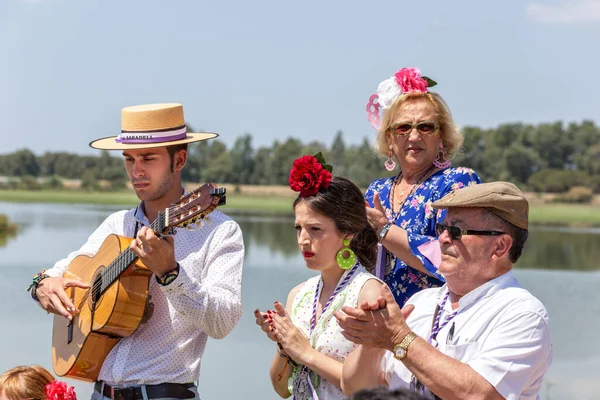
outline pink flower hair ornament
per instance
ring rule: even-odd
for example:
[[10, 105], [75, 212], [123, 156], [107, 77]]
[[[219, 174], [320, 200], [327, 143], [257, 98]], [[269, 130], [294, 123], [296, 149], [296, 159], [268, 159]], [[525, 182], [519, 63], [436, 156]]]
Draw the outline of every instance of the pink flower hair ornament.
[[64, 382], [56, 380], [51, 383], [46, 385], [46, 395], [48, 400], [77, 400], [76, 394], [73, 387], [68, 385]]
[[431, 79], [421, 75], [421, 71], [417, 68], [402, 68], [394, 74], [394, 76], [381, 82], [378, 86], [377, 93], [371, 95], [367, 104], [366, 103], [367, 118], [374, 128], [379, 130], [380, 126], [380, 109], [384, 111], [392, 105], [399, 96], [406, 93], [417, 92], [426, 93], [430, 87], [434, 86], [438, 83]]

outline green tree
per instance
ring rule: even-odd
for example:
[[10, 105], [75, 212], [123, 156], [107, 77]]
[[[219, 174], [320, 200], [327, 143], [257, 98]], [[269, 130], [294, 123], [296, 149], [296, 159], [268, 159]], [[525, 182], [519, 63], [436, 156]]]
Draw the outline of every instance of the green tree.
[[343, 137], [343, 132], [340, 130], [338, 130], [334, 138], [329, 155], [327, 162], [332, 165], [332, 166], [336, 172], [336, 175], [346, 175], [347, 173], [346, 156], [345, 158], [346, 146]]
[[117, 190], [125, 188], [128, 178], [127, 174], [125, 170], [122, 166], [108, 166], [103, 168], [101, 178], [109, 182], [111, 190]]
[[517, 183], [526, 183], [531, 175], [544, 167], [544, 163], [533, 149], [527, 148], [521, 144], [515, 143], [508, 147], [505, 151], [504, 157], [506, 170], [508, 173], [507, 179], [509, 177]]
[[233, 169], [232, 166], [231, 158], [224, 143], [217, 140], [212, 140], [210, 146], [210, 161], [202, 172], [202, 182], [213, 182], [219, 184], [232, 182]]
[[365, 137], [359, 146], [353, 146], [345, 152], [346, 158], [346, 165], [348, 165], [348, 172], [346, 177], [354, 182], [358, 186], [363, 189], [366, 189], [371, 182], [377, 178], [391, 174], [383, 169], [383, 159], [377, 156], [367, 138]]
[[269, 184], [288, 185], [289, 172], [295, 159], [302, 155], [301, 151], [303, 147], [301, 143], [298, 139], [288, 138], [284, 143], [274, 142], [272, 156], [270, 160], [271, 162], [269, 168], [270, 173]]
[[96, 191], [100, 189], [99, 185], [97, 173], [94, 169], [86, 169], [83, 173], [81, 180], [81, 188], [87, 191]]
[[472, 168], [479, 173], [484, 170], [484, 166], [486, 162], [484, 155], [486, 147], [486, 135], [484, 131], [476, 127], [465, 127], [463, 131], [464, 141], [462, 148], [453, 160], [453, 164], [456, 165]]
[[563, 129], [561, 121], [553, 124], [540, 124], [532, 131], [534, 149], [549, 168], [560, 169], [564, 169], [570, 161], [573, 150], [573, 146]]
[[237, 138], [233, 147], [230, 153], [230, 157], [232, 164], [232, 168], [231, 183], [240, 184], [249, 184], [254, 173], [255, 164], [254, 151], [252, 145], [252, 138], [250, 134], [246, 134]]
[[27, 149], [23, 149], [14, 153], [10, 156], [8, 160], [10, 164], [9, 167], [8, 175], [15, 176], [31, 176], [36, 177], [39, 175], [40, 169], [37, 159], [34, 153]]
[[268, 185], [271, 179], [270, 175], [271, 157], [272, 152], [270, 148], [266, 147], [262, 147], [256, 151], [254, 159], [254, 169], [251, 178], [250, 183], [257, 185]]

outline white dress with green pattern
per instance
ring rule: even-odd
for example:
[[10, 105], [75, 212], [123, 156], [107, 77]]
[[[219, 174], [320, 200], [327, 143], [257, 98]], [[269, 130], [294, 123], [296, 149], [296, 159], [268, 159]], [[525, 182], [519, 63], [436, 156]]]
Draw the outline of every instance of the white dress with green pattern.
[[[333, 315], [334, 312], [344, 306], [357, 307], [358, 297], [361, 289], [368, 279], [378, 279], [366, 270], [362, 265], [358, 265], [357, 271], [345, 287], [337, 294], [324, 314], [320, 315], [313, 332], [309, 339], [312, 347], [321, 353], [337, 361], [343, 362], [352, 351], [358, 346], [344, 338], [341, 333], [341, 329]], [[318, 283], [321, 275], [308, 279], [300, 289], [293, 300], [291, 318], [294, 324], [308, 336], [313, 309], [313, 303]], [[321, 378], [315, 373], [310, 370], [310, 378], [319, 400], [329, 400], [345, 398], [341, 390], [327, 380]], [[294, 377], [302, 366], [296, 367], [288, 385], [291, 394]], [[348, 272], [347, 270], [340, 280], [341, 282]]]

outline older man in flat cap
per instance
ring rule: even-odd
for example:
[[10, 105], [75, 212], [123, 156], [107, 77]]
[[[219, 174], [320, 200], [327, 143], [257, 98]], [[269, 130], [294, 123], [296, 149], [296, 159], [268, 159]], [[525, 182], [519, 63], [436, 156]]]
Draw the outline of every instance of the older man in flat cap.
[[347, 358], [343, 368], [342, 388], [347, 395], [363, 388], [385, 385], [391, 388], [408, 387], [435, 399], [536, 399], [541, 386], [543, 378], [551, 363], [552, 353], [547, 312], [542, 303], [520, 285], [512, 274], [513, 265], [521, 254], [528, 235], [528, 202], [516, 186], [506, 182], [493, 182], [468, 187], [451, 193], [432, 205], [449, 210], [444, 222], [436, 226], [441, 252], [439, 271], [447, 281], [443, 287], [423, 290], [409, 299], [406, 306], [400, 310], [388, 288], [384, 287], [377, 303], [361, 304], [359, 308], [344, 308], [336, 316], [345, 336], [361, 346]]

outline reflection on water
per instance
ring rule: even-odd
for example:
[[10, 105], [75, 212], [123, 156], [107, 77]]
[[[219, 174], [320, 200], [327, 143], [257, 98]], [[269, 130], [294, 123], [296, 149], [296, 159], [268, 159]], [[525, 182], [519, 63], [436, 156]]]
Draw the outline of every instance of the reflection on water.
[[[600, 269], [594, 261], [600, 256], [600, 235], [597, 229], [585, 231], [534, 229], [515, 274], [521, 283], [544, 303], [548, 309], [555, 358], [545, 380], [541, 396], [543, 400], [572, 398], [595, 399], [600, 390], [597, 379], [600, 368], [600, 353], [596, 337], [600, 327]], [[209, 340], [202, 362], [200, 391], [202, 400], [255, 398], [274, 400], [279, 398], [271, 388], [268, 372], [276, 348], [255, 325], [252, 312], [255, 308], [270, 309], [275, 300], [284, 302], [290, 289], [314, 274], [307, 270], [297, 248], [292, 218], [256, 218], [234, 216], [243, 229], [247, 249], [243, 279], [243, 294], [244, 314], [233, 332], [224, 340]], [[109, 207], [0, 203], [0, 211], [21, 227], [19, 234], [0, 249], [0, 342], [12, 345], [0, 347], [0, 372], [17, 365], [36, 363], [51, 369], [50, 355], [52, 319], [32, 303], [25, 289], [36, 272], [52, 266], [53, 262], [79, 247], [85, 239], [115, 208]], [[92, 390], [91, 384], [75, 382], [79, 399], [89, 398]]]
[[597, 228], [584, 230], [580, 229], [556, 228], [540, 228], [532, 227], [523, 255], [516, 265], [521, 268], [528, 268], [562, 270], [566, 269], [573, 270], [600, 270], [600, 232]]
[[[524, 269], [579, 270], [600, 270], [600, 229], [596, 228], [584, 229], [532, 227], [523, 255], [517, 264], [517, 268]], [[113, 206], [98, 207], [86, 205], [69, 206], [36, 204], [22, 205], [7, 203], [0, 203], [0, 212], [10, 212], [11, 221], [19, 224], [21, 235], [30, 229], [41, 230], [47, 229], [73, 236], [74, 231], [82, 231], [83, 239], [112, 212], [118, 209]], [[242, 228], [248, 256], [254, 258], [255, 255], [275, 257], [279, 259], [300, 259], [292, 217], [265, 217], [237, 216], [233, 215]], [[0, 245], [6, 243], [6, 238], [0, 237]]]
[[[521, 269], [583, 270], [600, 270], [600, 229], [582, 229], [531, 227], [529, 237], [523, 254], [516, 266]], [[246, 245], [250, 252], [257, 247], [267, 249], [274, 255], [281, 255], [285, 257], [294, 257], [298, 255], [298, 250], [292, 218], [274, 218], [266, 219], [260, 218], [241, 217], [237, 219], [244, 233]]]
[[249, 254], [253, 249], [259, 247], [268, 249], [272, 253], [277, 253], [285, 257], [293, 257], [299, 254], [294, 226], [294, 219], [291, 217], [279, 217], [268, 218], [240, 216], [234, 217], [241, 227], [243, 233], [246, 247]]

